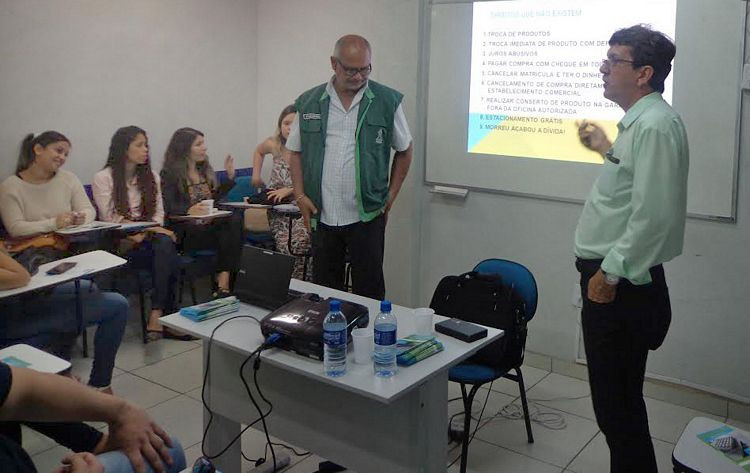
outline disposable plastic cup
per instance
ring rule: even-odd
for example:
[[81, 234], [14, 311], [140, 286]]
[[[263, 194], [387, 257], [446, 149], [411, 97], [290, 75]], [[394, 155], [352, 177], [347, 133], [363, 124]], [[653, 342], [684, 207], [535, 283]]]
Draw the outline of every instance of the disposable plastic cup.
[[433, 334], [433, 322], [434, 310], [429, 308], [414, 308], [415, 332], [417, 335], [421, 335], [428, 336]]
[[365, 328], [358, 328], [353, 330], [352, 331], [352, 337], [354, 348], [354, 361], [358, 364], [368, 364], [372, 362], [372, 356], [374, 348], [374, 336], [372, 331]]

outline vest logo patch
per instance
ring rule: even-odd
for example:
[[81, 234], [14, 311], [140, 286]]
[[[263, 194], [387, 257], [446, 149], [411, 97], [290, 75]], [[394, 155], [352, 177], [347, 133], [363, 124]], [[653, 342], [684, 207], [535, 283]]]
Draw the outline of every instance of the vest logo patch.
[[305, 120], [321, 120], [321, 114], [319, 113], [304, 113], [301, 117]]
[[383, 138], [384, 133], [384, 129], [380, 128], [378, 131], [375, 141], [376, 144], [383, 144], [384, 140], [384, 136]]

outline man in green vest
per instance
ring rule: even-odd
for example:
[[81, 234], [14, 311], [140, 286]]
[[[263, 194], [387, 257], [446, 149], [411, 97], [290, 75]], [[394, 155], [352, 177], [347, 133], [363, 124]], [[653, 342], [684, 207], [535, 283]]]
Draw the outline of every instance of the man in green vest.
[[[368, 79], [372, 69], [370, 45], [364, 37], [348, 34], [337, 41], [330, 62], [335, 75], [327, 82], [304, 92], [295, 102], [297, 113], [287, 140], [295, 199], [307, 226], [313, 233], [313, 278], [315, 283], [344, 290], [345, 255], [349, 252], [353, 293], [380, 300], [385, 297], [385, 284], [382, 270], [385, 228], [387, 217], [408, 172], [412, 157], [412, 139], [401, 104], [403, 95], [395, 90]], [[396, 151], [391, 161], [391, 148]]]

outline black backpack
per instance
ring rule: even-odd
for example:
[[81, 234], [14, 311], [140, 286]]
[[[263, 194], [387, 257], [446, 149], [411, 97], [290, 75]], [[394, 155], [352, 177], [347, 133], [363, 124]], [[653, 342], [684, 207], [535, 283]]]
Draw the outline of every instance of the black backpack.
[[430, 306], [438, 314], [505, 330], [504, 336], [476, 353], [467, 362], [489, 365], [499, 370], [506, 371], [521, 365], [523, 361], [527, 331], [523, 298], [511, 287], [503, 284], [500, 275], [484, 274], [470, 272], [455, 276], [446, 276], [439, 283], [434, 293]]

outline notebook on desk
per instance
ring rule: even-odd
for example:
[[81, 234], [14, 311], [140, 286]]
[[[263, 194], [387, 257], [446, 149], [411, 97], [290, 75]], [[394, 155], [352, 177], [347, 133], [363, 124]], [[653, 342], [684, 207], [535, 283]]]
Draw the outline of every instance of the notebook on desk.
[[270, 310], [274, 310], [302, 294], [289, 289], [295, 258], [292, 256], [252, 246], [244, 245], [242, 251], [240, 266], [234, 285], [234, 295], [243, 302]]

